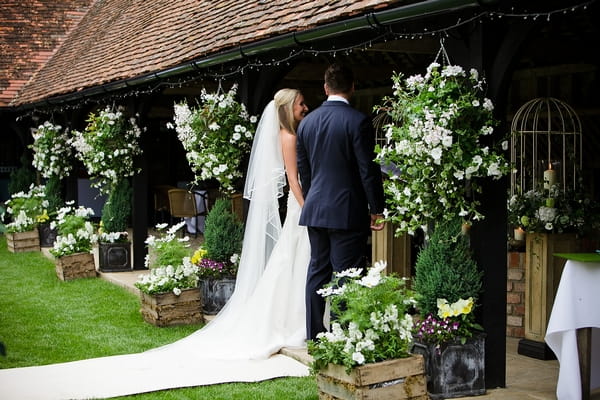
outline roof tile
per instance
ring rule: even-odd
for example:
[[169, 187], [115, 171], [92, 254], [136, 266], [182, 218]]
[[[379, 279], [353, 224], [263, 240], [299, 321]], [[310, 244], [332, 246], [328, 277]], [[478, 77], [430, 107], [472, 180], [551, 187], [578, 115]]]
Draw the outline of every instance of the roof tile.
[[[396, 3], [406, 2], [406, 0], [351, 0], [298, 2], [290, 0], [259, 0], [249, 1], [227, 0], [105, 0], [94, 2], [87, 13], [72, 30], [68, 37], [49, 60], [11, 103], [11, 106], [36, 102], [46, 98], [82, 89], [170, 68], [191, 60], [249, 43], [294, 31], [299, 31]], [[78, 14], [66, 10], [79, 10], [92, 0], [72, 0], [64, 2], [71, 6], [61, 8], [63, 26], [68, 15], [74, 23]], [[45, 32], [50, 29], [41, 18], [36, 24], [40, 24], [38, 39], [46, 38]], [[40, 3], [55, 4], [52, 0], [39, 1], [25, 0], [30, 9], [36, 10]], [[38, 59], [40, 61], [54, 50], [55, 46], [46, 46]], [[29, 54], [25, 60], [33, 60], [33, 54]], [[8, 85], [0, 80], [0, 89]]]

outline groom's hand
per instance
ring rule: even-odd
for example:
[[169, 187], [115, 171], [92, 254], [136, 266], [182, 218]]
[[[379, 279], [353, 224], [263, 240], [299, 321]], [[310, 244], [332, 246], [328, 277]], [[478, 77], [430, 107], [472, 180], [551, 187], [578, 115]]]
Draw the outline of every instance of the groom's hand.
[[379, 231], [383, 229], [385, 224], [384, 220], [382, 219], [384, 218], [383, 214], [371, 214], [371, 222], [370, 226], [371, 230], [375, 231]]

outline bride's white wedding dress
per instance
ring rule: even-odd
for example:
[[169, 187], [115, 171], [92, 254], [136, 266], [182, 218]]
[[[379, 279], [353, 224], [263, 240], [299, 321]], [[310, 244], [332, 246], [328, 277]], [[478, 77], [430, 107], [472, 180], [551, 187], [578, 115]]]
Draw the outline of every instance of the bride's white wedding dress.
[[309, 372], [307, 366], [291, 358], [276, 353], [283, 347], [305, 347], [305, 311], [304, 292], [310, 249], [306, 228], [298, 225], [301, 208], [291, 193], [288, 198], [286, 219], [282, 228], [279, 218], [277, 199], [282, 195], [285, 182], [279, 137], [279, 130], [273, 103], [266, 108], [258, 128], [252, 152], [244, 196], [251, 199], [246, 225], [240, 268], [236, 282], [236, 288], [230, 300], [212, 322], [196, 332], [174, 343], [141, 353], [106, 357], [51, 365], [0, 370], [0, 398], [9, 400], [76, 399], [103, 398], [174, 388], [229, 382], [253, 382], [284, 376], [306, 376]]

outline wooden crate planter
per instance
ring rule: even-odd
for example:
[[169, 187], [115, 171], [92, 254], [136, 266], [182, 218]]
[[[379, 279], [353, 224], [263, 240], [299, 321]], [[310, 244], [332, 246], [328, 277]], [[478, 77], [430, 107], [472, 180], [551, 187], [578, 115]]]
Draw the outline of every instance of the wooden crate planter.
[[31, 231], [22, 232], [6, 233], [7, 243], [8, 250], [13, 253], [33, 251], [40, 251], [40, 243], [38, 229], [36, 228]]
[[165, 326], [194, 324], [202, 322], [203, 318], [201, 310], [201, 296], [199, 288], [183, 290], [178, 297], [171, 292], [152, 295], [140, 292], [141, 302], [141, 313], [145, 321], [156, 326]]
[[327, 368], [320, 371], [317, 375], [317, 383], [319, 391], [319, 399], [324, 400], [338, 399], [349, 400], [365, 400], [369, 399], [388, 400], [428, 400], [426, 381], [424, 373], [424, 361], [422, 355], [412, 355], [407, 358], [390, 360], [357, 367], [350, 374], [346, 374], [344, 366], [330, 364]]
[[56, 273], [59, 279], [65, 281], [82, 278], [96, 277], [96, 272], [94, 258], [91, 253], [77, 253], [75, 254], [58, 257], [55, 262]]

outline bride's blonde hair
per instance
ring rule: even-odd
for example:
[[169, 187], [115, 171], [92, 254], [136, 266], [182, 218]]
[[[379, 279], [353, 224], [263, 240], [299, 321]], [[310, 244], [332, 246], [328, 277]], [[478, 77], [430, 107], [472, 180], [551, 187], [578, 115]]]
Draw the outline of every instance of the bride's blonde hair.
[[274, 96], [274, 102], [277, 112], [280, 128], [286, 129], [291, 133], [295, 135], [297, 126], [300, 121], [295, 121], [293, 113], [293, 107], [295, 100], [300, 93], [300, 91], [296, 89], [285, 88], [278, 91]]

